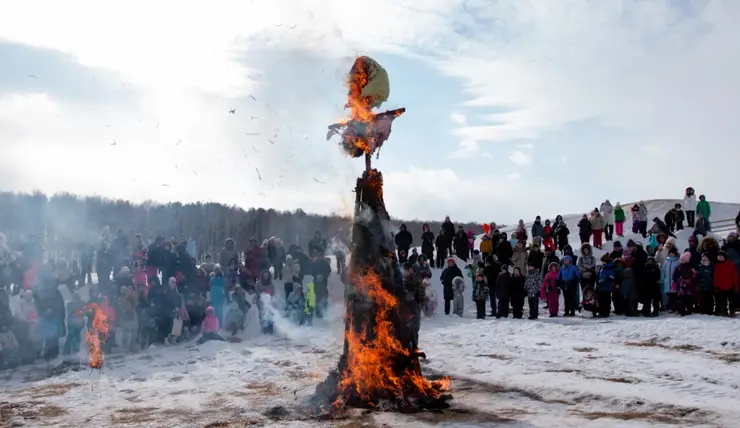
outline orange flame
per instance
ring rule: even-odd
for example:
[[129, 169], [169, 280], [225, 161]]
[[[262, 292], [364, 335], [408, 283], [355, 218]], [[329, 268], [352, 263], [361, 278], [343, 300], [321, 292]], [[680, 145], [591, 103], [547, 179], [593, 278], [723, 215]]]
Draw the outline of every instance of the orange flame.
[[109, 331], [108, 320], [108, 304], [107, 297], [103, 305], [94, 304], [92, 303], [85, 306], [88, 311], [93, 317], [91, 324], [91, 328], [88, 329], [85, 335], [89, 359], [88, 363], [91, 368], [102, 368], [104, 363], [104, 353], [101, 345], [107, 340]]
[[[339, 384], [340, 392], [339, 398], [332, 404], [336, 408], [341, 407], [352, 392], [369, 404], [373, 404], [373, 397], [392, 395], [401, 398], [405, 396], [410, 387], [426, 396], [436, 398], [449, 388], [450, 382], [448, 378], [442, 381], [429, 381], [420, 374], [408, 369], [399, 378], [393, 370], [394, 361], [398, 355], [409, 357], [409, 352], [395, 337], [391, 313], [398, 305], [398, 299], [384, 288], [378, 275], [371, 270], [366, 275], [355, 278], [356, 289], [358, 293], [367, 295], [375, 304], [377, 308], [372, 338], [366, 337], [350, 328], [346, 331], [348, 364]], [[367, 331], [365, 325], [361, 331]]]

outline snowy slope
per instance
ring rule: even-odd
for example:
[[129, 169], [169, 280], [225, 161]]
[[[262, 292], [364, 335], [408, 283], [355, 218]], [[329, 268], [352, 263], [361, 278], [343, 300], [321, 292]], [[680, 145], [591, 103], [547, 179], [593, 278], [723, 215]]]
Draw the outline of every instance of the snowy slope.
[[[0, 393], [1, 426], [11, 420], [28, 425], [128, 427], [203, 427], [215, 422], [224, 422], [221, 426], [310, 427], [322, 426], [351, 427], [409, 426], [414, 427], [487, 427], [497, 423], [515, 427], [660, 427], [682, 422], [686, 426], [730, 426], [740, 418], [737, 396], [740, 391], [740, 340], [736, 332], [739, 321], [703, 316], [632, 319], [613, 317], [608, 321], [577, 318], [528, 320], [474, 320], [474, 306], [467, 300], [465, 318], [447, 317], [440, 313], [422, 323], [421, 344], [430, 359], [423, 365], [428, 375], [452, 375], [453, 411], [442, 414], [354, 414], [349, 419], [320, 422], [306, 419], [297, 410], [333, 366], [340, 354], [342, 331], [341, 307], [335, 306], [333, 319], [309, 329], [294, 327], [280, 319], [276, 338], [258, 334], [255, 317], [239, 343], [208, 343], [198, 346], [157, 347], [132, 355], [111, 354], [103, 371], [70, 372], [47, 378], [48, 371], [60, 361], [0, 373], [5, 388]], [[284, 421], [273, 421], [264, 411], [279, 404], [293, 412]], [[331, 295], [337, 305], [341, 302], [341, 290], [335, 282]], [[441, 297], [440, 271], [434, 271], [433, 285]]]

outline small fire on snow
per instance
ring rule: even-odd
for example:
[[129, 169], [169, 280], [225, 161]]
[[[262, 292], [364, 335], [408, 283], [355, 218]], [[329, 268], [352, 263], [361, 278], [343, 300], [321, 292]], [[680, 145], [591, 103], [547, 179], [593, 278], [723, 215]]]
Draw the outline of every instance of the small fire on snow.
[[109, 329], [108, 320], [109, 322], [109, 310], [107, 298], [102, 305], [91, 303], [86, 306], [86, 310], [92, 317], [91, 324], [85, 334], [85, 340], [88, 351], [88, 363], [90, 367], [99, 369], [103, 367], [104, 363], [104, 354], [102, 346], [106, 341], [108, 337]]

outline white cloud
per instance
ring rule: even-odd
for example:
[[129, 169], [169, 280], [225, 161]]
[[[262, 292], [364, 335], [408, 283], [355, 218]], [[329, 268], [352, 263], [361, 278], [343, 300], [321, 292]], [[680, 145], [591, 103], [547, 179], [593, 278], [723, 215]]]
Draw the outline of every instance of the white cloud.
[[523, 151], [519, 150], [514, 150], [509, 157], [510, 161], [518, 166], [525, 166], [530, 165], [533, 161], [533, 157], [531, 153], [527, 153]]
[[450, 154], [450, 158], [455, 159], [467, 159], [479, 156], [487, 158], [491, 158], [490, 153], [482, 152], [480, 146], [476, 141], [470, 140], [464, 140], [460, 142], [460, 148]]
[[454, 123], [458, 125], [465, 126], [467, 123], [467, 116], [463, 114], [454, 112], [452, 113], [451, 114], [451, 119]]

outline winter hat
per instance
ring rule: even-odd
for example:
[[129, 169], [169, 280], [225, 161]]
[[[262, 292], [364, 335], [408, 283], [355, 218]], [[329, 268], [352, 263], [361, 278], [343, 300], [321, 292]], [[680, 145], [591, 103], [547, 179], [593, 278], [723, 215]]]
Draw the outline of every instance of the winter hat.
[[609, 263], [610, 261], [610, 256], [608, 253], [604, 253], [600, 259], [601, 262], [604, 263]]
[[618, 248], [622, 248], [622, 246], [621, 242], [617, 240], [617, 241], [614, 242], [613, 247], [614, 249]]
[[728, 234], [727, 238], [733, 238], [737, 239], [738, 237], [738, 233], [733, 231]]
[[688, 238], [688, 240], [689, 244], [693, 244], [692, 243], [696, 244], [697, 242], [697, 240], [695, 236], [693, 235]]
[[691, 261], [691, 253], [689, 252], [684, 252], [680, 257], [679, 261], [683, 264], [688, 263]]
[[130, 273], [130, 270], [128, 266], [123, 266], [120, 270], [120, 274], [125, 274]]
[[454, 264], [455, 260], [453, 257], [448, 257], [447, 262], [450, 263], [448, 262], [453, 262]]

